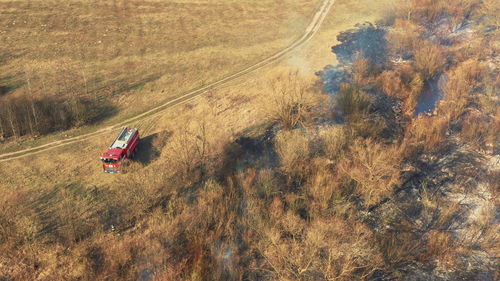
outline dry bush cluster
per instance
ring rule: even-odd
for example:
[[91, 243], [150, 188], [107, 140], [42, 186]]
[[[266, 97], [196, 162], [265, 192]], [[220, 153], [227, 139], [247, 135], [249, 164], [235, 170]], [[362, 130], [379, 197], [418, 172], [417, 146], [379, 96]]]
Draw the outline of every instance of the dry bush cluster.
[[276, 137], [276, 150], [280, 158], [281, 164], [286, 174], [292, 179], [299, 181], [307, 177], [310, 173], [311, 165], [310, 160], [313, 152], [310, 146], [310, 138], [306, 133], [295, 130], [290, 132], [284, 131], [279, 133]]
[[360, 87], [354, 84], [342, 84], [339, 93], [338, 97], [336, 100], [337, 105], [349, 122], [355, 122], [360, 119], [361, 119], [369, 113], [371, 106], [373, 102], [370, 96]]
[[[48, 189], [35, 187], [31, 190], [3, 189], [0, 201], [0, 280], [302, 280], [406, 280], [423, 276], [456, 280], [474, 280], [476, 271], [469, 268], [470, 260], [489, 261], [488, 267], [481, 268], [488, 280], [493, 280], [498, 273], [498, 223], [494, 222], [498, 201], [498, 170], [474, 174], [465, 182], [455, 182], [453, 172], [464, 178], [457, 166], [469, 165], [453, 162], [471, 159], [447, 159], [447, 145], [465, 143], [485, 147], [486, 143], [498, 143], [499, 111], [494, 96], [496, 79], [484, 61], [459, 59], [446, 46], [418, 45], [429, 26], [425, 21], [438, 20], [450, 15], [453, 9], [436, 0], [416, 0], [394, 21], [397, 28], [412, 27], [411, 38], [399, 38], [401, 46], [392, 46], [407, 62], [387, 62], [375, 69], [363, 59], [358, 59], [350, 70], [352, 79], [343, 85], [333, 102], [346, 119], [334, 124], [314, 124], [315, 118], [323, 113], [323, 102], [297, 73], [291, 72], [274, 79], [264, 109], [275, 126], [265, 136], [249, 134], [246, 138], [260, 144], [267, 151], [254, 151], [243, 144], [222, 138], [223, 121], [212, 116], [178, 127], [162, 149], [162, 157], [148, 166], [124, 175], [112, 185], [97, 187], [73, 183]], [[414, 116], [415, 104], [426, 83], [444, 70], [447, 78], [443, 99], [434, 116]], [[471, 185], [485, 176], [484, 198], [492, 198], [479, 213], [474, 204], [466, 205], [464, 197], [454, 201], [448, 184]], [[382, 114], [379, 97], [396, 99], [403, 103], [402, 134], [389, 137], [380, 136], [380, 127], [392, 125], [391, 115]], [[461, 1], [465, 6], [455, 13], [468, 17], [469, 1]], [[441, 60], [446, 52], [451, 64], [434, 63], [430, 58]], [[435, 166], [449, 164], [434, 174]], [[431, 49], [429, 55], [415, 46]], [[421, 54], [422, 64], [415, 62]], [[451, 175], [440, 181], [442, 174]], [[465, 196], [474, 195], [475, 189]]]
[[475, 96], [477, 89], [481, 84], [486, 72], [486, 68], [484, 64], [477, 61], [478, 60], [471, 59], [461, 63], [449, 72], [447, 82], [444, 88], [445, 95], [440, 104], [440, 110], [452, 120], [457, 120], [458, 117], [465, 112], [467, 107], [476, 98]]
[[425, 80], [431, 79], [439, 73], [444, 70], [446, 59], [442, 49], [439, 45], [433, 44], [427, 41], [421, 41], [416, 43], [417, 46], [414, 52], [416, 69], [419, 71]]
[[408, 118], [413, 116], [418, 99], [424, 88], [424, 80], [421, 74], [415, 71], [414, 67], [408, 64], [402, 64], [395, 68], [383, 71], [377, 78], [377, 83], [379, 90], [390, 97], [398, 99], [402, 102], [402, 112], [404, 116]]
[[445, 21], [449, 25], [451, 32], [461, 27], [466, 21], [472, 17], [474, 12], [483, 1], [477, 0], [462, 0], [454, 1], [453, 3], [447, 0], [410, 0], [400, 11], [400, 16], [416, 22], [417, 23], [422, 26], [430, 25], [434, 26], [444, 22]]
[[288, 130], [293, 129], [299, 126], [305, 127], [312, 122], [321, 112], [318, 101], [322, 98], [312, 89], [311, 84], [305, 78], [301, 77], [297, 71], [280, 74], [270, 81], [271, 94], [270, 98], [266, 96], [263, 105], [267, 114], [267, 119], [271, 122], [276, 122], [282, 127]]
[[407, 128], [402, 145], [406, 155], [412, 155], [417, 150], [423, 149], [424, 152], [437, 152], [442, 150], [446, 144], [446, 138], [449, 127], [449, 120], [444, 117], [437, 116], [435, 117], [419, 117], [413, 120], [412, 121]]
[[[377, 248], [370, 242], [373, 238], [371, 232], [364, 225], [335, 218], [317, 218], [314, 222], [305, 223], [298, 217], [292, 213], [283, 211], [281, 203], [275, 201], [271, 207], [272, 213], [269, 226], [264, 226], [259, 229], [261, 240], [257, 246], [264, 257], [272, 273], [272, 280], [341, 280], [364, 279], [383, 267], [383, 259]], [[285, 238], [279, 233], [289, 233]]]
[[403, 18], [396, 18], [393, 25], [391, 27], [390, 31], [386, 36], [391, 54], [392, 56], [401, 58], [405, 58], [413, 56], [413, 51], [418, 42], [419, 42], [422, 35], [423, 28], [417, 24], [410, 20]]

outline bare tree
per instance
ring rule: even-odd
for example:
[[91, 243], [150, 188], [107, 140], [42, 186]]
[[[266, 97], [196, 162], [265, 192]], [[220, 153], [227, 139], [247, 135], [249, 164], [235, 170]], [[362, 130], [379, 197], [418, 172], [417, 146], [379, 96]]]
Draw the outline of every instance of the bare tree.
[[359, 139], [354, 142], [349, 151], [350, 157], [342, 159], [339, 165], [339, 171], [356, 182], [356, 191], [364, 200], [366, 205], [371, 205], [378, 202], [389, 195], [395, 186], [400, 183], [400, 162], [398, 148], [394, 147], [388, 147], [375, 142], [369, 139], [364, 140]]
[[4, 109], [3, 103], [4, 102], [0, 103], [0, 141], [4, 140], [5, 136], [5, 132], [4, 125], [3, 115]]
[[192, 125], [192, 123], [187, 123], [179, 129], [179, 134], [174, 135], [170, 145], [172, 153], [169, 158], [175, 164], [174, 166], [180, 167], [182, 174], [185, 178], [188, 178], [199, 172], [198, 176], [206, 173], [209, 167], [208, 162], [212, 147], [212, 140], [209, 135], [209, 131], [205, 119]]
[[15, 137], [18, 137], [19, 135], [19, 131], [17, 125], [17, 123], [14, 110], [13, 109], [13, 102], [9, 100], [5, 102], [6, 119], [10, 126], [12, 131], [12, 135]]
[[34, 121], [34, 124], [35, 128], [33, 128], [33, 126], [31, 122], [31, 120], [28, 115], [31, 132], [33, 135], [35, 131], [38, 131], [38, 115], [35, 107], [34, 94], [32, 88], [32, 71], [26, 64], [25, 69], [25, 73], [26, 81], [28, 89], [30, 104], [31, 113], [33, 117]]

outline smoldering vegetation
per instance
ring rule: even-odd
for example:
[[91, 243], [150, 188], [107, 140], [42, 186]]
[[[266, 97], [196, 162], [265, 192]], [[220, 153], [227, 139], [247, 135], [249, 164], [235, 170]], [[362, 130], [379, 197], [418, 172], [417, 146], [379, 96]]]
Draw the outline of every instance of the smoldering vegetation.
[[[173, 133], [150, 141], [152, 151], [162, 156], [146, 160], [149, 168], [125, 174], [120, 184], [97, 187], [76, 183], [54, 187], [52, 191], [28, 190], [8, 190], [0, 200], [0, 279], [11, 280], [391, 280], [498, 280], [498, 255], [500, 244], [498, 214], [500, 183], [499, 150], [500, 112], [498, 104], [498, 70], [494, 60], [498, 31], [489, 28], [496, 21], [491, 1], [458, 1], [455, 7], [442, 0], [413, 0], [401, 7], [383, 23], [368, 28], [383, 29], [386, 48], [381, 62], [353, 51], [353, 60], [339, 66], [346, 74], [335, 91], [326, 94], [319, 86], [336, 84], [328, 81], [309, 81], [292, 70], [269, 78], [270, 89], [261, 102], [267, 120], [227, 140], [223, 135], [224, 127], [212, 120], [196, 120]], [[429, 114], [415, 114], [418, 99], [428, 84], [441, 75], [448, 77], [442, 86], [442, 98]], [[401, 26], [412, 27], [413, 32], [402, 32]], [[366, 24], [349, 31], [355, 33]]]

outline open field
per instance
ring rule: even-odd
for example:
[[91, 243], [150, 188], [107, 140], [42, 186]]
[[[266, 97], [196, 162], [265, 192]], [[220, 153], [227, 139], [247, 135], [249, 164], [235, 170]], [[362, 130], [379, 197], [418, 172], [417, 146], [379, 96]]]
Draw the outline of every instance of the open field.
[[[312, 1], [211, 1], [200, 2], [182, 1], [171, 2], [147, 1], [1, 1], [0, 20], [3, 43], [1, 47], [0, 82], [2, 96], [26, 96], [30, 99], [40, 99], [55, 98], [62, 101], [74, 98], [84, 98], [92, 103], [97, 111], [94, 122], [109, 124], [136, 115], [186, 91], [200, 87], [244, 68], [278, 51], [300, 37], [320, 2]], [[24, 129], [11, 132], [6, 116], [2, 116], [5, 136], [34, 133]], [[23, 117], [18, 117], [17, 124], [26, 123]]]
[[[208, 84], [173, 98], [144, 112], [135, 115], [127, 119], [93, 132], [91, 128], [84, 128], [81, 130], [74, 130], [69, 134], [74, 135], [78, 136], [71, 137], [66, 134], [64, 139], [59, 136], [60, 140], [50, 142], [51, 138], [47, 137], [23, 143], [32, 145], [26, 149], [21, 149], [19, 141], [17, 146], [11, 145], [5, 145], [3, 151], [7, 151], [0, 155], [2, 161], [23, 157], [55, 148], [61, 146], [83, 141], [91, 137], [96, 137], [103, 133], [134, 122], [160, 114], [164, 111], [176, 106], [187, 102], [201, 95], [205, 94], [246, 74], [257, 71], [281, 59], [287, 55], [308, 42], [318, 31], [325, 19], [331, 7], [335, 1], [325, 1], [317, 11], [301, 37], [289, 45], [274, 54], [263, 59], [258, 62], [247, 67]], [[37, 145], [40, 141], [46, 141], [43, 144]], [[8, 152], [12, 149], [16, 149], [16, 151]], [[53, 135], [50, 137], [57, 137], [57, 135]], [[34, 113], [32, 117], [37, 117]], [[13, 121], [12, 117], [8, 120]], [[89, 108], [90, 112], [93, 109]], [[10, 115], [5, 116], [10, 118]], [[31, 122], [29, 122], [31, 128]]]

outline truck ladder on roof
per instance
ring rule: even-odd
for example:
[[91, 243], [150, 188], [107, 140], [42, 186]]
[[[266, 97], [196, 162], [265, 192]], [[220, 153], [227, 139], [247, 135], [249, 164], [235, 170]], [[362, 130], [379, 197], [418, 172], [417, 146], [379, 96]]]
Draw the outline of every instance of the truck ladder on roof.
[[137, 130], [135, 129], [124, 128], [122, 131], [115, 140], [110, 147], [111, 148], [118, 148], [122, 149], [126, 147], [130, 141]]

